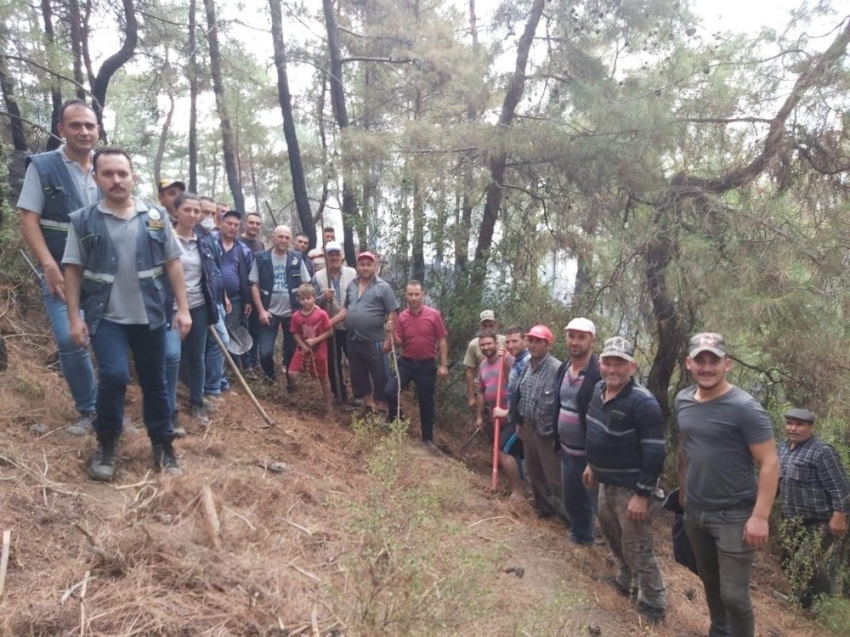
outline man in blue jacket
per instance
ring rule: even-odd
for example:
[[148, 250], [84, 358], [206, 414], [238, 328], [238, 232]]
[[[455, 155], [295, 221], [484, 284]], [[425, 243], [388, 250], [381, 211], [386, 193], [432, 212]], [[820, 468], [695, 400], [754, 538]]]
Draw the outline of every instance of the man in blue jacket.
[[586, 418], [587, 426], [585, 484], [590, 488], [599, 483], [598, 513], [601, 529], [613, 553], [618, 570], [613, 586], [624, 596], [631, 596], [634, 585], [638, 593], [638, 612], [653, 624], [665, 618], [666, 594], [660, 571], [654, 554], [651, 519], [658, 507], [652, 499], [657, 480], [663, 468], [665, 456], [664, 423], [660, 407], [652, 394], [632, 378], [638, 370], [633, 358], [634, 348], [625, 338], [618, 336], [606, 340], [600, 355], [601, 380], [595, 387]]

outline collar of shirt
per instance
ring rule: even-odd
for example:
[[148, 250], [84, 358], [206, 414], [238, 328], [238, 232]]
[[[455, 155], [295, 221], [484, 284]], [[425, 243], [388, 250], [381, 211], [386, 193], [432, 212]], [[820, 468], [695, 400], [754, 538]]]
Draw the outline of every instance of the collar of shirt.
[[539, 361], [535, 366], [532, 361], [529, 361], [530, 373], [534, 373], [543, 366], [543, 365], [552, 355], [547, 353], [545, 357]]
[[628, 396], [632, 390], [636, 382], [632, 377], [627, 384], [613, 397], [607, 400], [605, 398], [606, 384], [603, 380], [601, 386], [603, 404], [604, 403], [607, 403], [622, 397]]
[[[150, 210], [149, 206], [144, 201], [134, 196], [132, 198], [134, 205], [134, 210], [126, 219], [121, 218], [126, 221], [136, 217], [141, 213]], [[109, 215], [114, 218], [119, 218], [113, 211], [106, 207], [104, 201], [100, 201], [97, 205], [98, 210], [103, 213]]]

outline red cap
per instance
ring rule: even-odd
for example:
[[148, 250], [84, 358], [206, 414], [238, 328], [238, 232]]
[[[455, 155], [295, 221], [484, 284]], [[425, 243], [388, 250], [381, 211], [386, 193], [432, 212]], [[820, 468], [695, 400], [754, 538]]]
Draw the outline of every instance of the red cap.
[[550, 344], [554, 343], [554, 338], [552, 332], [547, 326], [543, 325], [536, 325], [529, 330], [525, 335], [527, 337], [529, 336], [538, 338], [546, 341]]
[[377, 259], [375, 255], [371, 252], [367, 251], [363, 251], [357, 255], [357, 260], [364, 259], [369, 259], [376, 263], [377, 263]]

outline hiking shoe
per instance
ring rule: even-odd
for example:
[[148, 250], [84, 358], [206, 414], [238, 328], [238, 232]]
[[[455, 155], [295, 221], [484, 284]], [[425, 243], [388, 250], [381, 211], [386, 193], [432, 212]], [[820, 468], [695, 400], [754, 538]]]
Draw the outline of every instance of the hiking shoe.
[[171, 443], [163, 443], [159, 444], [154, 444], [152, 450], [153, 463], [156, 470], [171, 476], [181, 476], [183, 473], [179, 466]]
[[611, 587], [620, 595], [626, 598], [632, 598], [635, 593], [632, 588], [623, 585], [613, 576], [606, 576], [600, 579]]
[[[218, 411], [218, 406], [212, 401], [206, 398], [203, 398], [203, 403], [201, 409], [207, 411], [205, 412], [214, 413]], [[193, 417], [195, 417], [194, 414], [193, 412]]]
[[657, 624], [663, 622], [666, 617], [666, 613], [665, 609], [649, 605], [644, 602], [639, 602], [637, 609], [638, 613], [646, 620], [653, 624]]
[[83, 436], [94, 432], [94, 423], [96, 416], [96, 412], [81, 412], [80, 417], [71, 424], [66, 427], [66, 432], [72, 435], [79, 436]]
[[114, 469], [116, 449], [116, 445], [114, 441], [104, 442], [99, 441], [96, 451], [90, 463], [88, 471], [89, 476], [94, 480], [98, 481], [111, 482], [114, 476]]
[[175, 437], [180, 438], [186, 437], [188, 435], [186, 429], [180, 424], [179, 419], [179, 412], [175, 411], [171, 417], [171, 421], [172, 427]]
[[203, 428], [207, 428], [210, 424], [210, 420], [207, 414], [207, 409], [202, 405], [191, 405], [190, 408], [191, 417], [199, 421], [199, 423]]

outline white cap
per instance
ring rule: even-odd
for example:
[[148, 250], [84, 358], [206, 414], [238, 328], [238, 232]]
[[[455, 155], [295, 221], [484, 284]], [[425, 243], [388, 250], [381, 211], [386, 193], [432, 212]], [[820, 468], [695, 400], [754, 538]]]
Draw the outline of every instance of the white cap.
[[325, 252], [343, 252], [342, 246], [338, 242], [332, 241], [325, 244]]
[[312, 260], [313, 259], [317, 257], [323, 257], [324, 253], [322, 249], [317, 247], [309, 251], [307, 256]]
[[571, 320], [564, 329], [567, 330], [573, 330], [587, 332], [594, 336], [596, 333], [596, 328], [593, 322], [586, 318], [580, 317]]

